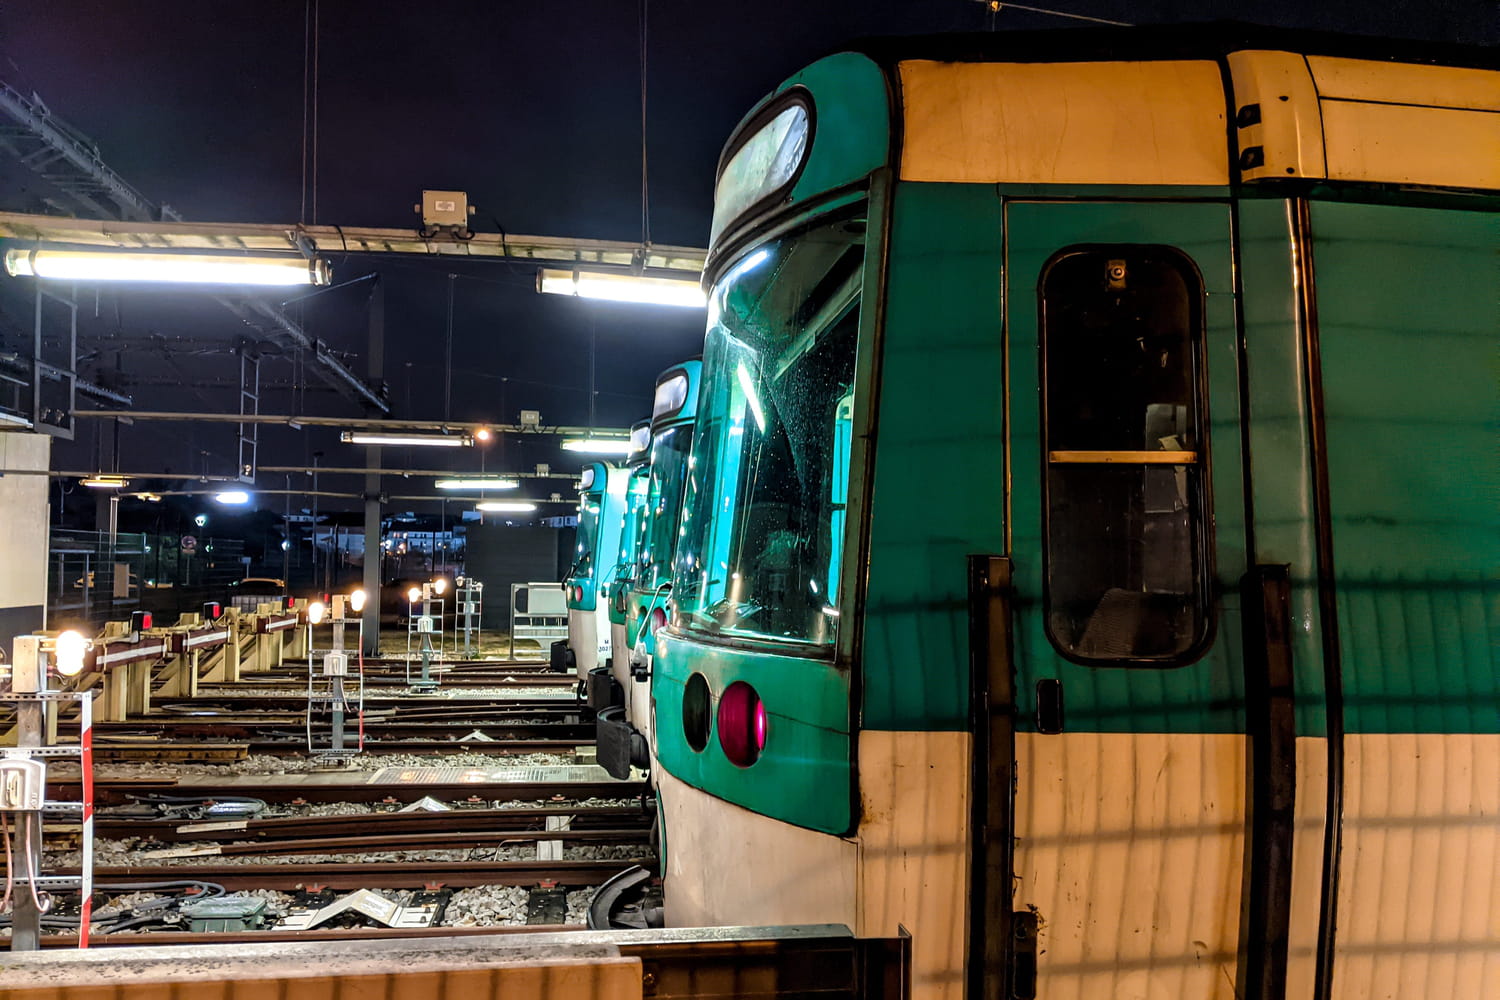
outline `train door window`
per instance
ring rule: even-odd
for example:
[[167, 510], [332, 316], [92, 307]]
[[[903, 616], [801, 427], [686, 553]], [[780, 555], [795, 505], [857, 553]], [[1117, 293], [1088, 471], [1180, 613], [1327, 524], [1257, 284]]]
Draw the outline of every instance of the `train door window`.
[[1203, 427], [1203, 285], [1195, 267], [1183, 254], [1164, 246], [1077, 247], [1057, 254], [1044, 269], [1040, 285], [1044, 475], [1045, 617], [1048, 638], [1069, 660], [1100, 665], [1178, 666], [1200, 656], [1210, 634], [1210, 560], [1206, 532], [1206, 454]]

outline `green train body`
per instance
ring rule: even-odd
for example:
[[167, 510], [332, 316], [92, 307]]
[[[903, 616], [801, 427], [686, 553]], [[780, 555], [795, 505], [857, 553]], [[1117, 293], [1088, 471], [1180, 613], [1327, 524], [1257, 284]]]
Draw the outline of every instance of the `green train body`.
[[918, 996], [1499, 996], [1500, 706], [1492, 627], [1500, 546], [1495, 435], [1500, 85], [1491, 54], [1304, 36], [1199, 36], [1129, 31], [898, 40], [825, 58], [792, 77], [744, 119], [721, 159], [708, 270], [709, 321], [668, 626], [656, 636], [651, 678], [668, 924], [845, 923], [865, 934], [913, 933]]
[[614, 777], [628, 778], [631, 766], [649, 770], [651, 721], [650, 678], [654, 631], [666, 623], [666, 601], [671, 589], [672, 557], [679, 531], [688, 457], [696, 409], [700, 362], [692, 359], [664, 371], [655, 382], [652, 420], [644, 425], [643, 449], [631, 457], [632, 473], [629, 511], [623, 528], [629, 537], [623, 542], [610, 594], [613, 653], [607, 679], [597, 667], [591, 680], [589, 701], [597, 713], [598, 760]]
[[610, 652], [610, 626], [608, 610], [607, 576], [614, 566], [621, 541], [622, 515], [625, 505], [629, 471], [605, 462], [592, 462], [585, 465], [580, 477], [580, 497], [574, 559], [564, 583], [568, 614], [569, 639], [552, 645], [551, 662], [553, 669], [575, 673], [581, 695], [591, 669], [608, 663]]

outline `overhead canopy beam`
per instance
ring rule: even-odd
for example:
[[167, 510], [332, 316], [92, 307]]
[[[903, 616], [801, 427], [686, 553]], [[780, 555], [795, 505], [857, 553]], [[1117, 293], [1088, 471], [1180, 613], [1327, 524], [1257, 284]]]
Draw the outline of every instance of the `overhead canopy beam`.
[[364, 429], [384, 431], [421, 431], [463, 433], [471, 434], [479, 430], [524, 435], [592, 436], [597, 438], [628, 439], [628, 428], [593, 428], [574, 426], [530, 426], [467, 421], [403, 420], [316, 416], [181, 412], [171, 411], [89, 410], [77, 412], [76, 416], [105, 419], [118, 418], [139, 421], [167, 421], [276, 424], [294, 427], [309, 426], [329, 426], [347, 429]]
[[[73, 202], [72, 206], [58, 204], [56, 198], [48, 200], [64, 211], [73, 206], [94, 214], [115, 216], [124, 221], [77, 220], [41, 215], [19, 215], [18, 220], [34, 220], [29, 236], [7, 230], [3, 235], [35, 241], [38, 228], [60, 223], [65, 231], [72, 224], [83, 228], [117, 226], [125, 228], [185, 225], [175, 211], [164, 205], [156, 206], [105, 164], [97, 148], [60, 122], [35, 94], [29, 97], [0, 80], [0, 111], [17, 123], [0, 134], [0, 146]], [[384, 414], [391, 410], [387, 401], [328, 351], [325, 344], [312, 338], [271, 304], [254, 299], [218, 297], [240, 320], [280, 346], [309, 351], [315, 356], [311, 371], [357, 405]], [[139, 246], [148, 244], [107, 242], [88, 245]], [[296, 240], [284, 241], [280, 249], [299, 249]], [[59, 242], [78, 243], [86, 240], [62, 238]], [[146, 220], [172, 219], [169, 223]]]
[[375, 474], [383, 476], [404, 478], [415, 477], [429, 477], [449, 479], [476, 479], [488, 477], [498, 479], [559, 479], [576, 480], [580, 477], [578, 472], [549, 472], [545, 474], [533, 472], [506, 472], [502, 471], [470, 472], [450, 470], [442, 470], [341, 467], [320, 466], [315, 470], [307, 466], [272, 466], [260, 465], [257, 471], [268, 474], [297, 474], [317, 472], [321, 474], [346, 475], [360, 475]]
[[701, 274], [707, 251], [700, 248], [574, 238], [477, 233], [466, 239], [447, 233], [425, 236], [415, 230], [271, 224], [108, 221], [64, 218], [18, 213], [0, 213], [0, 236], [34, 243], [56, 243], [128, 249], [184, 249], [303, 252], [307, 248], [323, 253], [389, 253], [428, 256], [459, 256], [566, 265], [695, 279]]

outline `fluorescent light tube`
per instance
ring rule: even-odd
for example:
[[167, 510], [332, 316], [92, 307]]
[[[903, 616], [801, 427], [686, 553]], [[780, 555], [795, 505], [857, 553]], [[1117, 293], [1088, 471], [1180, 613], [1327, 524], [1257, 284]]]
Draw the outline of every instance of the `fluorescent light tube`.
[[14, 250], [6, 251], [4, 258], [6, 272], [12, 276], [29, 276], [44, 279], [83, 281], [129, 281], [280, 286], [303, 285], [327, 285], [331, 280], [331, 272], [325, 260], [317, 258], [311, 260], [297, 256], [236, 256], [136, 251], [92, 251], [61, 249]]
[[476, 504], [476, 509], [482, 512], [531, 512], [537, 509], [536, 504], [527, 502], [513, 501], [502, 502], [498, 501], [484, 501]]
[[616, 273], [592, 272], [544, 268], [538, 270], [538, 292], [569, 295], [585, 298], [630, 303], [706, 308], [707, 298], [697, 281]]
[[566, 439], [561, 442], [561, 449], [569, 451], [587, 454], [608, 455], [624, 455], [630, 453], [632, 449], [631, 441], [627, 438], [584, 438], [580, 439]]
[[455, 478], [453, 479], [439, 479], [435, 481], [435, 488], [442, 490], [464, 490], [468, 489], [487, 490], [507, 490], [517, 488], [519, 484], [516, 480], [503, 478]]
[[370, 445], [383, 445], [456, 448], [472, 446], [473, 440], [470, 436], [446, 435], [392, 434], [357, 431], [346, 431], [341, 434], [341, 441], [348, 443]]

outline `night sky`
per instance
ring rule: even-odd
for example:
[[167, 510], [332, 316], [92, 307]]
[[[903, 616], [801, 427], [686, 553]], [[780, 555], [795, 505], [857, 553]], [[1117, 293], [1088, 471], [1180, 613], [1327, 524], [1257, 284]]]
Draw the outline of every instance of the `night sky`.
[[[145, 195], [195, 221], [310, 222], [412, 228], [412, 206], [423, 188], [467, 190], [481, 231], [630, 240], [641, 239], [639, 5], [582, 0], [571, 3], [321, 0], [319, 5], [316, 199], [303, 184], [304, 0], [190, 3], [167, 0], [0, 0], [0, 75], [97, 143], [107, 163]], [[534, 294], [534, 267], [381, 256], [333, 257], [336, 282], [379, 271], [386, 289], [387, 380], [395, 417], [443, 418], [443, 346], [450, 275], [454, 301], [453, 419], [511, 422], [524, 406], [556, 425], [590, 422], [588, 344], [598, 343], [593, 421], [617, 428], [647, 416], [654, 375], [702, 346], [702, 312], [604, 306]], [[1067, 27], [1068, 21], [1007, 8], [997, 18], [974, 0], [717, 3], [651, 0], [648, 17], [650, 238], [659, 244], [706, 244], [715, 163], [728, 132], [757, 99], [798, 67], [856, 37], [887, 34]], [[117, 371], [151, 380], [124, 388], [142, 409], [234, 410], [233, 390], [170, 385], [237, 378], [236, 362], [224, 355], [112, 350], [107, 338], [148, 335], [231, 341], [241, 329], [234, 316], [209, 302], [136, 290], [87, 296], [80, 327], [94, 349], [84, 370], [105, 382]], [[1135, 23], [1236, 19], [1274, 25], [1491, 45], [1500, 40], [1495, 5], [1487, 0], [1439, 0], [1410, 5], [1202, 0], [1131, 4], [1120, 0], [1043, 0], [1037, 5]], [[122, 429], [119, 466], [126, 471], [222, 471], [234, 465], [230, 430], [142, 423]], [[368, 282], [322, 294], [301, 308], [304, 328], [344, 351], [362, 351]], [[362, 450], [338, 443], [335, 435], [276, 430], [262, 434], [261, 465], [296, 465], [322, 450], [324, 465], [362, 465]], [[108, 426], [89, 420], [73, 444], [58, 447], [55, 468], [108, 467], [113, 461]], [[268, 391], [262, 412], [357, 415], [357, 409], [332, 392]], [[552, 448], [511, 442], [488, 450], [487, 469], [527, 469], [540, 460], [571, 469]], [[30, 327], [30, 292], [0, 275], [0, 341]], [[7, 162], [0, 169], [0, 209], [37, 211], [39, 183]], [[478, 466], [478, 457], [387, 452], [386, 464]], [[277, 361], [262, 368], [269, 380], [291, 382], [293, 366]]]

